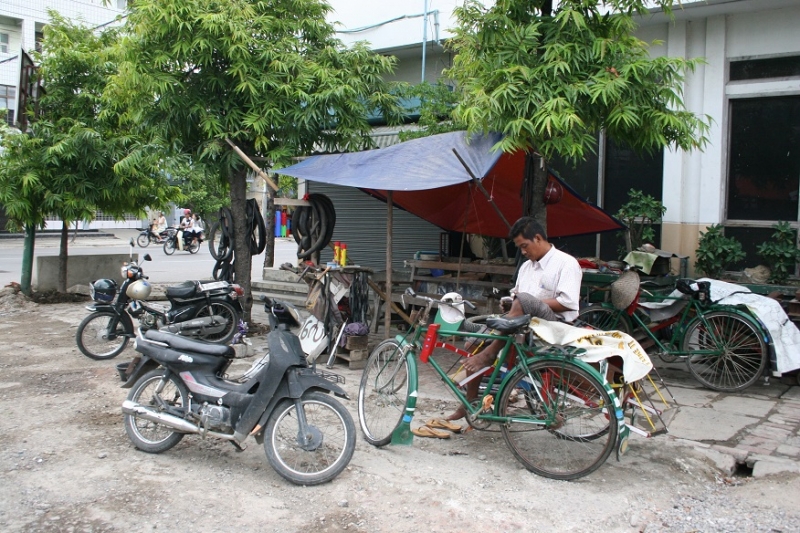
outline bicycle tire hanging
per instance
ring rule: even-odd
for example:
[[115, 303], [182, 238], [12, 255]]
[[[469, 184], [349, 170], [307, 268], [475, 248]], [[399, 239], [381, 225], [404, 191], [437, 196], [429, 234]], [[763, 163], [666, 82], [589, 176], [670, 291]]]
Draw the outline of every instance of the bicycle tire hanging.
[[[235, 265], [234, 242], [235, 235], [232, 214], [229, 208], [222, 207], [219, 214], [219, 221], [214, 223], [209, 231], [208, 238], [209, 251], [216, 261], [212, 273], [213, 279], [234, 282], [235, 275]], [[248, 199], [246, 203], [246, 217], [247, 239], [251, 256], [260, 255], [264, 250], [267, 243], [266, 226], [256, 199]]]
[[292, 218], [292, 232], [298, 247], [297, 258], [302, 259], [309, 259], [329, 244], [332, 236], [336, 220], [336, 213], [332, 202], [326, 195], [315, 193], [306, 195], [305, 199], [311, 205], [298, 207], [295, 211]]

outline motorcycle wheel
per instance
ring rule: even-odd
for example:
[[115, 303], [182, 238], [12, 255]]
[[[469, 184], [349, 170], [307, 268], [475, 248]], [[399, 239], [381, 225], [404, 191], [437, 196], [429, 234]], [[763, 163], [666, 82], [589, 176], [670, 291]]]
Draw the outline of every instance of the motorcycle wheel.
[[278, 474], [292, 483], [309, 486], [327, 482], [335, 478], [350, 463], [355, 447], [355, 428], [351, 415], [337, 400], [326, 394], [314, 391], [305, 393], [300, 401], [305, 413], [311, 441], [305, 445], [298, 442], [298, 420], [294, 401], [286, 399], [279, 403], [270, 415], [265, 430], [264, 446], [268, 461]]
[[188, 244], [186, 248], [189, 252], [191, 254], [195, 254], [199, 251], [200, 247], [200, 246], [199, 242], [197, 242], [193, 241], [192, 243]]
[[[188, 393], [186, 387], [174, 374], [170, 373], [166, 376], [167, 371], [163, 369], [156, 369], [145, 374], [136, 382], [128, 395], [127, 399], [159, 412], [169, 414], [183, 418], [188, 401]], [[127, 414], [124, 417], [124, 427], [130, 439], [137, 448], [148, 453], [160, 453], [168, 450], [176, 445], [185, 435], [165, 425]]]
[[212, 316], [221, 316], [227, 322], [224, 330], [219, 333], [210, 334], [197, 337], [206, 341], [219, 344], [227, 344], [233, 337], [236, 331], [240, 317], [239, 313], [232, 305], [227, 302], [221, 301], [213, 301], [207, 306], [206, 306], [197, 313], [196, 318]]
[[163, 248], [164, 252], [166, 255], [170, 255], [174, 254], [176, 248], [175, 239], [173, 238], [168, 238], [165, 242]]
[[138, 246], [143, 248], [148, 246], [150, 243], [150, 238], [148, 234], [144, 233], [142, 233], [137, 237], [137, 241]]
[[[124, 325], [112, 311], [100, 311], [91, 314], [84, 318], [78, 327], [76, 334], [76, 342], [79, 349], [85, 356], [97, 360], [102, 360], [114, 358], [124, 350], [128, 343], [129, 337], [125, 336], [126, 332]], [[109, 326], [115, 322], [114, 332], [109, 336]]]

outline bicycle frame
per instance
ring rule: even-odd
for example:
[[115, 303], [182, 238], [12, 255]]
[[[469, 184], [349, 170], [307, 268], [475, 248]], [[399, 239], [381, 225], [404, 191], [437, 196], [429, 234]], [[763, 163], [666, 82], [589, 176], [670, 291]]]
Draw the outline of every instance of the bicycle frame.
[[[621, 404], [617, 395], [606, 379], [595, 368], [575, 357], [584, 350], [575, 348], [546, 346], [541, 349], [525, 344], [525, 334], [503, 335], [488, 333], [475, 333], [446, 328], [439, 329], [439, 324], [426, 325], [424, 321], [430, 312], [431, 302], [420, 315], [419, 322], [405, 336], [399, 335], [395, 338], [403, 355], [397, 362], [407, 361], [409, 394], [402, 421], [409, 425], [415, 413], [419, 387], [417, 359], [430, 365], [473, 419], [489, 422], [530, 424], [544, 426], [551, 426], [557, 423], [556, 412], [543, 394], [547, 393], [531, 374], [528, 365], [534, 361], [570, 362], [584, 370], [602, 385], [614, 406], [593, 406], [603, 408], [618, 425], [617, 460], [626, 449], [629, 429], [625, 423]], [[443, 368], [431, 355], [435, 348], [444, 348], [465, 357], [469, 353], [441, 340], [442, 336], [469, 337], [491, 341], [502, 340], [504, 344], [499, 353], [485, 390], [474, 403], [470, 402]], [[499, 404], [494, 402], [494, 396], [501, 397], [517, 371], [526, 372], [526, 380], [534, 389], [546, 416], [502, 416], [499, 412]], [[572, 390], [567, 393], [574, 400], [583, 401], [578, 390]], [[518, 357], [512, 366], [507, 365], [513, 347]], [[387, 368], [387, 361], [379, 373], [386, 371], [396, 373], [400, 367], [396, 364], [394, 369]], [[380, 382], [391, 383], [393, 375], [386, 379], [380, 378]], [[479, 379], [484, 374], [480, 372], [473, 375], [471, 379]]]

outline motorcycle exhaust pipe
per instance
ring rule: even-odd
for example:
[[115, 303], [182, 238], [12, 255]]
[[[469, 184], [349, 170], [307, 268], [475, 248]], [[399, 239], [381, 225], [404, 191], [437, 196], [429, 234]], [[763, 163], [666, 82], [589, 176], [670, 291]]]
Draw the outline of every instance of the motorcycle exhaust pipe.
[[212, 436], [231, 441], [236, 440], [234, 435], [230, 434], [206, 430], [192, 423], [178, 417], [164, 413], [157, 412], [145, 406], [129, 400], [125, 400], [122, 406], [122, 410], [124, 414], [135, 416], [149, 421], [161, 424], [181, 432], [189, 434], [199, 434], [204, 437], [207, 436]]
[[214, 334], [222, 332], [227, 326], [227, 322], [225, 318], [221, 316], [216, 315], [212, 317], [205, 317], [163, 326], [159, 330], [179, 334], [197, 335], [204, 334]]
[[136, 416], [146, 420], [161, 424], [185, 433], [195, 434], [200, 433], [200, 427], [176, 416], [154, 411], [138, 403], [126, 399], [121, 407], [124, 414]]

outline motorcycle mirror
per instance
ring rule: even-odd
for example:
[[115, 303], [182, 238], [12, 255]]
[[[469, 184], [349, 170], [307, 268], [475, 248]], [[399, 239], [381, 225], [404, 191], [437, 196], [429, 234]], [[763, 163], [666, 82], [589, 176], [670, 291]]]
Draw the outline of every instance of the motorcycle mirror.
[[145, 254], [143, 258], [144, 261], [151, 261], [152, 259], [150, 255], [149, 254]]

